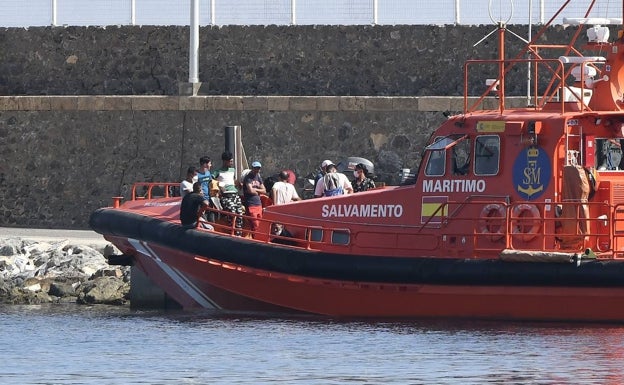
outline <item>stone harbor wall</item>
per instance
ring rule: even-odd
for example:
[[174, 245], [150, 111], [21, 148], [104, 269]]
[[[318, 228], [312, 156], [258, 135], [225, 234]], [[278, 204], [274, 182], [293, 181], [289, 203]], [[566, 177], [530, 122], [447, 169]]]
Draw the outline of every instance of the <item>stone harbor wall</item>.
[[100, 304], [123, 305], [128, 303], [130, 288], [130, 267], [109, 266], [104, 256], [105, 250], [97, 250], [88, 246], [75, 244], [67, 240], [61, 240], [53, 242], [39, 242], [14, 238], [1, 238], [0, 243], [0, 303], [17, 304], [32, 304], [68, 302], [84, 304]]
[[[199, 35], [199, 80], [203, 82], [200, 93], [208, 95], [386, 96], [463, 96], [463, 64], [466, 59], [497, 59], [498, 34], [494, 34], [477, 45], [473, 46], [494, 29], [493, 25], [469, 26], [361, 25], [357, 26], [241, 26], [201, 27]], [[103, 28], [91, 27], [0, 28], [0, 95], [177, 95], [180, 83], [188, 82], [189, 27], [115, 26]], [[517, 95], [525, 95], [526, 73], [519, 69], [508, 74], [507, 92]], [[576, 29], [555, 26], [548, 29], [541, 42], [567, 42]], [[471, 91], [483, 90], [483, 79], [495, 77], [496, 65], [481, 72], [470, 85]], [[514, 55], [523, 46], [521, 40], [509, 33], [506, 40], [508, 55]], [[512, 25], [507, 28], [519, 36], [528, 36], [527, 25]], [[584, 32], [579, 38], [579, 45], [585, 37]]]
[[291, 169], [300, 177], [296, 186], [303, 187], [303, 177], [318, 168], [324, 158], [338, 162], [350, 156], [360, 156], [372, 161], [379, 181], [391, 184], [399, 183], [399, 170], [418, 166], [423, 146], [434, 128], [446, 119], [442, 111], [461, 110], [462, 99], [429, 98], [307, 97], [0, 97], [0, 226], [15, 227], [87, 229], [90, 212], [100, 207], [111, 205], [113, 196], [129, 197], [134, 182], [180, 182], [188, 165], [197, 165], [200, 156], [207, 155], [215, 159], [214, 168], [220, 166], [220, 155], [224, 148], [224, 126], [240, 124], [247, 162], [262, 161], [264, 176], [272, 175], [283, 169]]
[[[492, 30], [492, 26], [232, 26], [201, 28], [199, 97], [176, 96], [188, 78], [188, 28], [182, 27], [56, 27], [0, 29], [0, 96], [0, 118], [0, 226], [81, 229], [87, 228], [89, 214], [98, 207], [110, 205], [112, 196], [128, 197], [133, 182], [180, 181], [188, 165], [196, 165], [201, 155], [212, 156], [216, 168], [224, 145], [223, 126], [240, 125], [247, 161], [261, 160], [265, 177], [289, 168], [299, 176], [297, 187], [302, 188], [304, 177], [317, 169], [323, 158], [339, 162], [353, 155], [373, 161], [378, 182], [397, 184], [401, 168], [418, 168], [423, 147], [433, 130], [449, 115], [463, 110], [462, 95], [463, 61], [469, 58], [497, 57], [495, 36], [474, 47], [475, 43]], [[510, 72], [506, 89], [513, 94], [522, 95], [527, 80], [523, 71]], [[542, 38], [549, 41], [566, 41], [574, 29], [552, 26]], [[495, 68], [477, 74], [469, 85], [472, 95], [484, 90], [484, 79], [495, 77]], [[519, 40], [510, 35], [508, 53], [518, 49]], [[525, 26], [509, 27], [516, 32], [526, 30]], [[497, 107], [493, 97], [486, 106]]]

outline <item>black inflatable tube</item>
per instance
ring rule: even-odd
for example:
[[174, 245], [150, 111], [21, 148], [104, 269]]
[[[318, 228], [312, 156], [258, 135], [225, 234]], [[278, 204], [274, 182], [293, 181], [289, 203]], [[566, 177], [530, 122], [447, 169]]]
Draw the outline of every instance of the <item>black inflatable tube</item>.
[[260, 269], [314, 278], [364, 282], [415, 284], [419, 283], [463, 285], [546, 286], [591, 287], [624, 287], [624, 263], [617, 261], [585, 261], [579, 266], [573, 263], [509, 262], [498, 260], [450, 259], [427, 257], [399, 258], [395, 257], [338, 254], [290, 248], [274, 244], [261, 243], [243, 238], [232, 237], [215, 232], [207, 232], [186, 229], [176, 224], [117, 209], [104, 208], [94, 211], [90, 218], [90, 226], [95, 232], [141, 240], [192, 254]]

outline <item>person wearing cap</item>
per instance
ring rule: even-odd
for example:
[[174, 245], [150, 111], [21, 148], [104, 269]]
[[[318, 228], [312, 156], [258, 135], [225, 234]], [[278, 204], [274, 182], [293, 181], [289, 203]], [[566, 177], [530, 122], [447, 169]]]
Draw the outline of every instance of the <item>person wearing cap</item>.
[[266, 194], [267, 192], [263, 182], [260, 172], [262, 166], [260, 162], [254, 161], [251, 166], [251, 171], [243, 178], [243, 191], [247, 214], [251, 217], [250, 224], [252, 232], [257, 230], [260, 223], [259, 218], [262, 218], [262, 202], [260, 196], [262, 194]]
[[[316, 175], [315, 180], [315, 192], [318, 185], [319, 180], [321, 180], [326, 174], [326, 167], [331, 164], [333, 164], [333, 162], [332, 161], [327, 159], [328, 160], [324, 160], [321, 164], [321, 168], [320, 172]], [[323, 195], [317, 196], [315, 193], [315, 197], [318, 197], [322, 196]]]
[[[213, 172], [213, 177], [217, 180], [220, 191], [220, 203], [224, 210], [236, 214], [235, 221], [236, 235], [242, 236], [243, 218], [242, 220], [243, 207], [237, 186], [238, 181], [236, 177], [236, 171], [234, 167], [234, 157], [230, 151], [223, 152], [221, 157], [222, 161], [222, 167]], [[227, 216], [228, 223], [231, 227], [233, 218], [231, 216]]]
[[337, 172], [337, 167], [333, 164], [326, 165], [326, 175], [320, 180], [315, 189], [315, 197], [328, 196], [341, 195], [353, 193], [353, 189], [351, 184], [347, 177], [344, 174]]

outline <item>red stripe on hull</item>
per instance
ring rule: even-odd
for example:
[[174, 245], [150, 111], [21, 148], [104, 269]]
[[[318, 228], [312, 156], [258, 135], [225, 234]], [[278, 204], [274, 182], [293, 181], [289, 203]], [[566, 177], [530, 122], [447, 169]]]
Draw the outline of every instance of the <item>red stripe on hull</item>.
[[[202, 256], [191, 256], [178, 251], [153, 245], [151, 248], [163, 262], [181, 272], [201, 290], [204, 295], [226, 310], [270, 311], [296, 311], [337, 316], [368, 317], [447, 317], [518, 320], [607, 321], [624, 321], [624, 288], [527, 287], [391, 284], [364, 283], [315, 279], [270, 272], [217, 261]], [[172, 292], [177, 290], [170, 281], [157, 281], [172, 297], [177, 298]], [[154, 280], [162, 275], [149, 272]]]

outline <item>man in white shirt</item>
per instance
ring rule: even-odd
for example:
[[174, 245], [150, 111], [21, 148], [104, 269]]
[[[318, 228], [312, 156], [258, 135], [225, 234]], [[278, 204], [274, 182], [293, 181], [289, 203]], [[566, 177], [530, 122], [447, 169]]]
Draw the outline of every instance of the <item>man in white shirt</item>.
[[315, 191], [315, 197], [327, 196], [342, 195], [353, 193], [353, 188], [348, 178], [343, 174], [337, 172], [337, 167], [333, 164], [329, 164], [326, 168], [327, 173], [317, 184]]
[[187, 170], [186, 178], [181, 182], [180, 187], [180, 196], [183, 197], [187, 194], [193, 192], [193, 183], [197, 181], [197, 171], [195, 167], [194, 166], [190, 166]]
[[271, 197], [273, 201], [273, 204], [277, 205], [301, 200], [294, 186], [287, 182], [290, 174], [286, 171], [281, 171], [279, 175], [279, 181], [274, 184], [271, 191]]

